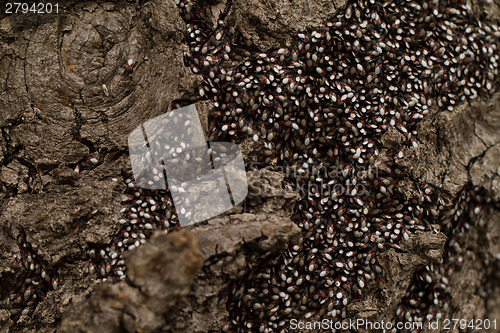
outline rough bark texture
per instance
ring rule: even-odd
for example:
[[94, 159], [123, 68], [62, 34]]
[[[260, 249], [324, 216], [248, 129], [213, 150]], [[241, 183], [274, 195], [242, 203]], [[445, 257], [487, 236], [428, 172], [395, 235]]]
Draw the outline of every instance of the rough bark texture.
[[[206, 332], [220, 329], [228, 319], [222, 296], [227, 281], [236, 278], [243, 267], [264, 262], [297, 239], [300, 231], [291, 219], [297, 194], [281, 190], [282, 173], [248, 171], [251, 192], [244, 204], [221, 216], [168, 235], [159, 232], [145, 245], [129, 253], [126, 259], [130, 280], [113, 284], [100, 282], [98, 277], [89, 273], [87, 251], [91, 246], [108, 244], [118, 227], [121, 196], [125, 188], [120, 175], [131, 172], [126, 148], [128, 133], [142, 123], [173, 108], [179, 103], [196, 102], [207, 134], [210, 102], [197, 102], [197, 88], [202, 79], [183, 65], [183, 53], [187, 48], [183, 41], [185, 27], [173, 0], [153, 0], [141, 6], [127, 1], [101, 2], [66, 2], [61, 14], [0, 16], [0, 185], [0, 221], [2, 225], [0, 261], [0, 331], [5, 332], [25, 327], [31, 332], [150, 332], [168, 328], [178, 332]], [[399, 163], [415, 179], [443, 188], [450, 203], [467, 182], [486, 188], [500, 201], [500, 96], [498, 92], [493, 98], [459, 106], [454, 111], [430, 113], [419, 126], [419, 148], [407, 150]], [[231, 5], [223, 2], [213, 7], [213, 16], [217, 17], [232, 9], [239, 28], [264, 51], [274, 47], [289, 46], [298, 31], [311, 31], [344, 5], [346, 1], [298, 1], [233, 0]], [[362, 302], [352, 304], [348, 309], [349, 318], [391, 319], [416, 269], [441, 258], [446, 236], [438, 231], [413, 234], [400, 251], [392, 249], [379, 258], [386, 278], [385, 285], [368, 285], [370, 291]], [[484, 300], [473, 292], [481, 286], [485, 272], [478, 270], [478, 257], [485, 250], [493, 256], [500, 252], [500, 211], [481, 216], [490, 226], [486, 235], [471, 231], [463, 269], [450, 283], [457, 318], [489, 317], [500, 318], [498, 290]], [[22, 229], [36, 256], [60, 279], [58, 289], [48, 291], [31, 316], [21, 316], [17, 323], [12, 322], [10, 310], [15, 299], [11, 292], [23, 269], [17, 238]], [[246, 161], [266, 159], [264, 148], [250, 140], [241, 144]], [[408, 198], [418, 195], [410, 179], [398, 189]], [[383, 138], [389, 147], [401, 140], [396, 132], [388, 132]], [[129, 59], [133, 59], [133, 73], [127, 74], [124, 67]], [[488, 15], [498, 17], [498, 5], [491, 4]], [[74, 169], [85, 160], [87, 166], [75, 173]], [[98, 163], [87, 163], [94, 156]]]
[[327, 0], [313, 1], [309, 0], [301, 1], [294, 1], [280, 0], [276, 1], [256, 0], [243, 0], [241, 1], [234, 1], [232, 10], [234, 11], [236, 21], [238, 26], [245, 27], [242, 31], [247, 38], [253, 42], [259, 45], [262, 51], [266, 51], [271, 48], [288, 47], [292, 46], [292, 41], [298, 33], [302, 33], [308, 31], [312, 31], [334, 15], [337, 11], [345, 6], [347, 0], [339, 0], [331, 1]]

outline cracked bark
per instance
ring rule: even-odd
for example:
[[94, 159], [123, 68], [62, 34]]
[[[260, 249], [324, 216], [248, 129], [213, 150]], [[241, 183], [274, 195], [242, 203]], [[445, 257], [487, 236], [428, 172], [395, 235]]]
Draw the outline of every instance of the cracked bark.
[[[173, 1], [150, 1], [140, 8], [134, 1], [96, 2], [66, 1], [63, 14], [40, 16], [0, 16], [0, 222], [8, 230], [0, 235], [4, 251], [0, 252], [0, 329], [4, 331], [27, 327], [29, 331], [90, 331], [106, 320], [110, 331], [133, 331], [138, 328], [132, 319], [142, 317], [140, 328], [146, 331], [172, 324], [178, 332], [204, 332], [222, 327], [228, 316], [218, 299], [224, 283], [249, 261], [264, 261], [298, 236], [297, 227], [289, 220], [295, 198], [273, 194], [268, 197], [250, 197], [244, 205], [227, 215], [193, 227], [183, 233], [154, 236], [165, 244], [155, 242], [130, 254], [127, 263], [138, 270], [146, 269], [152, 277], [159, 272], [145, 268], [152, 247], [165, 252], [165, 259], [170, 260], [180, 253], [191, 258], [180, 264], [190, 268], [182, 279], [182, 293], [176, 294], [166, 288], [171, 281], [156, 281], [155, 285], [179, 303], [157, 308], [158, 299], [144, 291], [140, 277], [131, 277], [132, 284], [100, 285], [96, 276], [87, 272], [88, 258], [84, 251], [95, 245], [107, 244], [117, 229], [123, 183], [107, 180], [130, 172], [127, 151], [127, 135], [138, 125], [173, 108], [179, 103], [199, 103], [206, 134], [211, 103], [198, 101], [197, 88], [202, 79], [183, 66], [183, 53], [187, 48], [183, 41], [184, 23], [178, 15]], [[452, 112], [433, 112], [418, 127], [420, 147], [407, 150], [399, 163], [414, 179], [443, 188], [450, 203], [467, 183], [486, 188], [496, 201], [500, 201], [500, 93], [490, 99], [459, 106]], [[234, 1], [219, 2], [211, 12], [215, 19], [232, 9], [243, 32], [264, 51], [272, 47], [289, 46], [294, 34], [312, 28], [337, 9], [322, 10], [327, 2], [300, 2], [294, 6], [271, 1]], [[389, 319], [403, 295], [415, 270], [441, 256], [445, 236], [441, 233], [414, 234], [400, 253], [390, 249], [381, 259], [390, 282], [379, 290], [375, 286], [364, 302], [352, 304], [348, 310], [351, 317]], [[49, 291], [30, 318], [25, 316], [16, 324], [9, 318], [12, 301], [10, 290], [23, 270], [15, 238], [22, 229], [34, 250], [60, 277], [60, 289]], [[491, 297], [484, 302], [471, 291], [478, 289], [484, 274], [477, 268], [477, 235], [472, 235], [465, 270], [451, 285], [458, 318], [479, 317], [489, 311], [500, 319], [499, 297]], [[500, 253], [500, 229], [497, 225], [500, 213], [485, 216], [492, 226], [486, 236], [490, 253]], [[252, 161], [266, 158], [263, 148], [250, 140], [241, 144], [246, 159]], [[103, 152], [102, 162], [77, 174], [72, 169], [94, 152]], [[256, 175], [249, 172], [257, 187], [280, 185], [280, 174]], [[387, 149], [399, 143], [398, 131], [389, 131], [382, 139]], [[400, 185], [401, 195], [407, 198], [417, 195], [409, 181]], [[231, 265], [219, 270], [216, 263], [229, 255], [233, 257]], [[127, 75], [123, 67], [129, 58], [134, 60], [133, 73]], [[127, 295], [115, 308], [103, 300], [113, 300]], [[229, 237], [209, 238], [221, 229]], [[498, 17], [498, 7], [493, 7], [486, 13]], [[176, 267], [179, 263], [173, 260], [165, 267]], [[142, 301], [148, 304], [146, 311], [140, 309]], [[88, 219], [84, 217], [97, 208], [97, 212]], [[281, 13], [271, 10], [281, 5]], [[83, 224], [79, 232], [74, 223]], [[262, 236], [271, 232], [275, 235], [269, 238]], [[186, 245], [176, 249], [175, 242]], [[346, 1], [336, 1], [341, 8]], [[258, 31], [266, 31], [265, 39]], [[224, 250], [213, 251], [217, 245]]]

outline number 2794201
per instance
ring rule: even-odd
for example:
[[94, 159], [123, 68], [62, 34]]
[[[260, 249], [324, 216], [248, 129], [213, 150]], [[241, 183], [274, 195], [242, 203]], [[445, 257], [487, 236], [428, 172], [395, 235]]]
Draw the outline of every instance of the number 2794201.
[[29, 13], [40, 14], [44, 14], [59, 13], [59, 4], [57, 3], [54, 4], [50, 3], [38, 3], [16, 2], [7, 2], [5, 5], [5, 14], [14, 14], [21, 13], [25, 14]]

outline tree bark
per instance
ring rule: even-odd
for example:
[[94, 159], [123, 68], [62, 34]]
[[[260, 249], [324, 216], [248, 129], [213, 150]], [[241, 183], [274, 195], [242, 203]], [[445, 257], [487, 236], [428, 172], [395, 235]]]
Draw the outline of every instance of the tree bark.
[[[26, 328], [31, 332], [150, 332], [162, 329], [178, 332], [206, 332], [223, 328], [229, 318], [223, 295], [228, 282], [238, 280], [238, 272], [251, 265], [264, 265], [299, 238], [300, 230], [291, 220], [298, 194], [279, 191], [284, 174], [270, 171], [247, 171], [250, 193], [244, 204], [221, 216], [174, 233], [156, 232], [149, 242], [125, 255], [130, 280], [115, 283], [107, 282], [89, 271], [89, 249], [109, 244], [120, 229], [122, 201], [127, 185], [123, 181], [131, 172], [127, 144], [128, 134], [142, 123], [181, 105], [196, 103], [208, 138], [212, 103], [199, 97], [198, 90], [203, 78], [184, 65], [183, 55], [188, 49], [184, 36], [186, 26], [173, 0], [123, 1], [65, 1], [58, 14], [0, 14], [0, 221], [2, 225], [0, 261], [0, 329], [6, 332]], [[484, 188], [496, 208], [480, 213], [479, 217], [487, 227], [482, 230], [471, 229], [467, 236], [462, 269], [454, 274], [449, 284], [456, 318], [500, 318], [498, 274], [485, 270], [480, 262], [484, 257], [498, 258], [500, 251], [500, 94], [462, 104], [453, 111], [432, 110], [418, 126], [418, 148], [407, 148], [397, 164], [411, 176], [394, 189], [403, 200], [419, 196], [415, 180], [444, 189], [446, 205], [452, 205], [467, 187]], [[210, 15], [214, 22], [231, 12], [238, 29], [263, 52], [280, 47], [290, 47], [298, 32], [313, 29], [346, 5], [343, 1], [305, 1], [295, 4], [291, 1], [234, 0], [212, 4]], [[437, 230], [417, 232], [401, 245], [401, 250], [390, 249], [377, 258], [384, 271], [385, 283], [370, 287], [361, 301], [348, 305], [348, 317], [391, 321], [417, 270], [441, 259], [449, 236], [435, 224]], [[20, 238], [25, 239], [33, 259], [51, 276], [51, 281], [40, 281], [43, 290], [29, 315], [15, 312], [20, 285], [30, 271], [30, 263], [22, 259]], [[268, 158], [262, 144], [247, 140], [240, 143], [246, 162]], [[397, 130], [390, 130], [380, 138], [387, 150], [403, 140]], [[484, 7], [475, 4], [476, 13], [484, 12], [492, 19], [499, 19], [500, 7], [496, 2]], [[487, 279], [496, 279], [487, 289], [483, 288]], [[125, 67], [132, 58], [132, 73]], [[262, 32], [269, 36], [261, 40]]]

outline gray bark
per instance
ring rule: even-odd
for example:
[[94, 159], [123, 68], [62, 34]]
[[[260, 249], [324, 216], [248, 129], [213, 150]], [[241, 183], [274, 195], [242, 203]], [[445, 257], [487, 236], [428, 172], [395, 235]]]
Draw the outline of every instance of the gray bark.
[[[220, 294], [227, 282], [238, 278], [238, 272], [250, 262], [263, 264], [297, 239], [300, 231], [290, 218], [298, 195], [272, 190], [280, 186], [283, 175], [271, 172], [258, 173], [248, 172], [247, 176], [259, 194], [250, 196], [243, 205], [224, 215], [168, 235], [158, 231], [147, 244], [129, 253], [126, 259], [130, 282], [102, 283], [97, 275], [88, 272], [88, 251], [92, 246], [108, 244], [118, 229], [124, 182], [111, 180], [131, 171], [127, 153], [127, 135], [141, 123], [175, 108], [178, 103], [197, 103], [206, 132], [211, 102], [199, 101], [197, 89], [202, 79], [183, 64], [185, 25], [173, 1], [153, 0], [141, 6], [131, 1], [67, 1], [59, 14], [0, 16], [0, 219], [2, 225], [0, 261], [0, 331], [26, 328], [31, 332], [150, 332], [165, 328], [180, 332], [205, 332], [221, 329], [229, 317]], [[486, 188], [497, 203], [500, 198], [500, 98], [498, 93], [490, 99], [461, 105], [452, 112], [434, 110], [419, 125], [419, 148], [408, 149], [399, 163], [414, 179], [441, 187], [448, 193], [447, 203], [451, 203], [467, 183]], [[221, 2], [212, 8], [215, 19], [228, 7], [234, 13], [237, 26], [264, 51], [277, 46], [289, 46], [296, 33], [319, 25], [346, 2], [304, 1], [294, 5], [284, 1], [234, 0], [231, 5]], [[362, 301], [348, 306], [348, 318], [391, 319], [416, 270], [441, 258], [446, 237], [443, 232], [413, 233], [400, 252], [390, 249], [379, 258], [386, 280], [385, 284], [372, 287]], [[487, 273], [481, 269], [479, 256], [500, 254], [500, 211], [496, 210], [481, 217], [489, 227], [485, 232], [470, 231], [463, 269], [453, 276], [450, 286], [457, 318], [500, 318], [499, 288], [498, 281], [492, 289], [480, 291]], [[35, 254], [59, 280], [58, 289], [49, 289], [31, 316], [23, 315], [16, 323], [10, 318], [16, 296], [10, 293], [24, 270], [17, 239], [23, 231]], [[249, 140], [241, 144], [246, 160], [266, 158], [264, 147]], [[409, 179], [398, 188], [405, 198], [419, 195]], [[98, 163], [75, 173], [75, 165], [92, 157], [98, 158]], [[390, 131], [381, 138], [389, 147], [400, 140], [396, 131]], [[483, 9], [492, 17], [499, 17], [498, 3]], [[124, 67], [128, 59], [134, 59], [133, 73], [127, 74]], [[265, 32], [270, 38], [262, 40], [257, 32]]]

